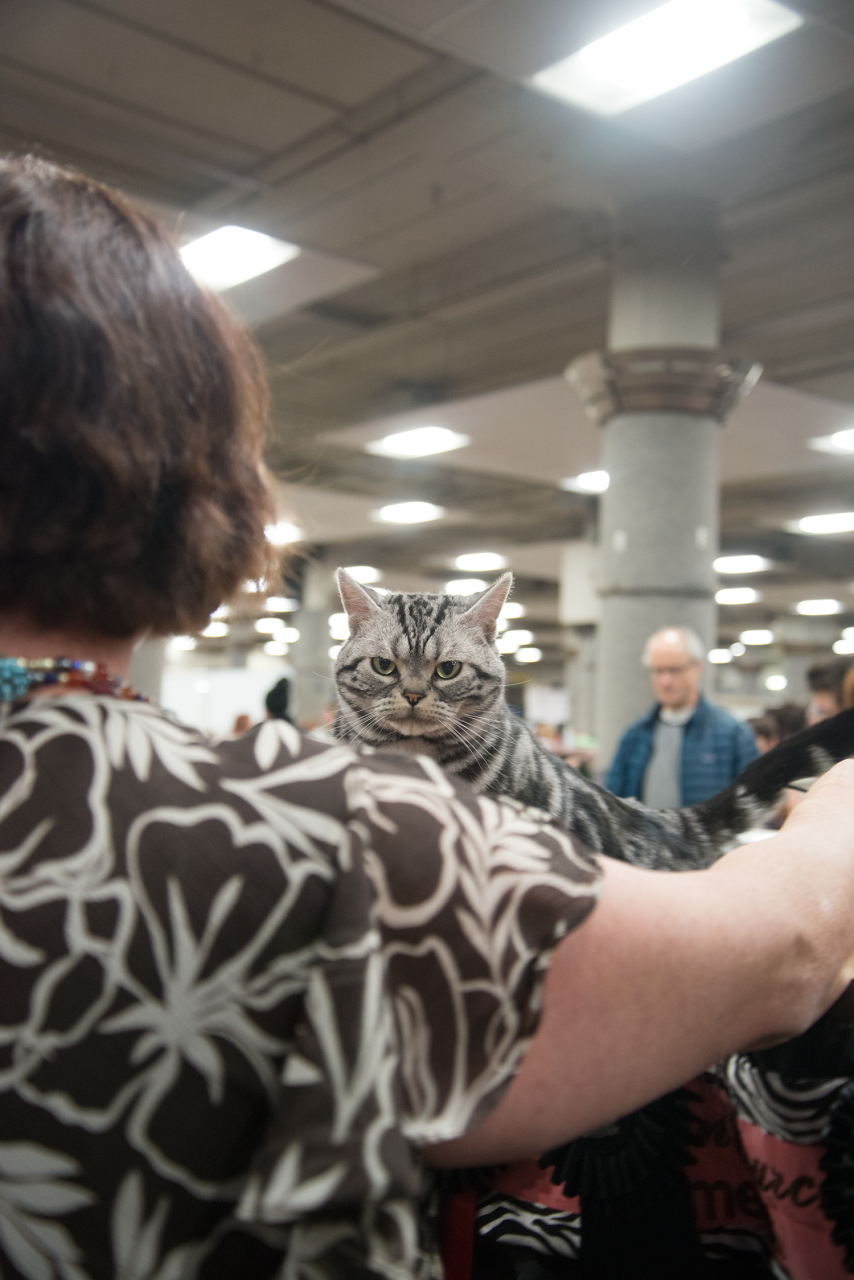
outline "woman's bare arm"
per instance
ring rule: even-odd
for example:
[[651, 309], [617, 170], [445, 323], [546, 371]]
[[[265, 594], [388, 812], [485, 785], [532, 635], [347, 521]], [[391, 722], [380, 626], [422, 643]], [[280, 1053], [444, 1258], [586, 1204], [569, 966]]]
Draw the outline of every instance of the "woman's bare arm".
[[848, 960], [854, 950], [854, 761], [844, 761], [816, 785], [776, 838], [733, 852], [708, 871], [667, 875], [606, 860], [603, 898], [588, 920], [558, 946], [546, 978], [541, 1025], [515, 1079], [489, 1119], [464, 1137], [432, 1147], [426, 1155], [430, 1163], [444, 1166], [485, 1164], [537, 1154], [629, 1112], [688, 1079], [718, 1059], [743, 1047], [785, 1040], [807, 1028], [841, 992], [850, 975]]

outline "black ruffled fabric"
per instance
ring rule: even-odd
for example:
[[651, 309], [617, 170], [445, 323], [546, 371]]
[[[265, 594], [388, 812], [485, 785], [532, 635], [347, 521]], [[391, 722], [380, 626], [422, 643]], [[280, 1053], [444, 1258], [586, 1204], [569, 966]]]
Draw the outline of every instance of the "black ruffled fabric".
[[708, 1275], [695, 1223], [686, 1167], [696, 1163], [689, 1149], [694, 1142], [695, 1120], [688, 1103], [697, 1096], [682, 1088], [654, 1102], [593, 1135], [586, 1136], [542, 1156], [540, 1166], [552, 1169], [551, 1178], [569, 1197], [580, 1196], [582, 1218], [581, 1273], [586, 1280], [702, 1280]]
[[849, 1273], [854, 1273], [854, 1081], [850, 1081], [839, 1090], [830, 1111], [830, 1128], [825, 1140], [826, 1150], [820, 1161], [820, 1167], [826, 1175], [820, 1189], [820, 1202], [823, 1211], [833, 1224], [832, 1240], [844, 1250], [844, 1266]]
[[[748, 1055], [755, 1064], [765, 1070], [777, 1072], [786, 1084], [798, 1083], [803, 1084], [854, 1075], [854, 983], [806, 1033], [784, 1044]], [[826, 1150], [819, 1163], [825, 1177], [820, 1189], [820, 1204], [825, 1215], [833, 1225], [831, 1235], [835, 1244], [843, 1249], [845, 1270], [854, 1275], [854, 1078], [840, 1088], [829, 1108], [829, 1129], [824, 1141]]]

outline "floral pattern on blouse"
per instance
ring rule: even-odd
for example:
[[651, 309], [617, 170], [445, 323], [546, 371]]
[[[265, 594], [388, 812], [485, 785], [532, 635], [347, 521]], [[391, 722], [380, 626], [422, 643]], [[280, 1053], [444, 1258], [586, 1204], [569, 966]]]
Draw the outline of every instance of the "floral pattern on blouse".
[[512, 1076], [536, 1025], [539, 981], [555, 943], [587, 916], [600, 878], [595, 862], [538, 812], [478, 797], [448, 779], [432, 762], [315, 745], [283, 721], [269, 721], [239, 741], [216, 744], [145, 704], [76, 694], [34, 701], [0, 718], [0, 1272], [5, 1280], [216, 1280], [239, 1275], [315, 1280], [362, 1276], [412, 1280], [441, 1275], [425, 1205], [430, 1185], [416, 1154], [421, 1144], [459, 1136], [487, 1114]]

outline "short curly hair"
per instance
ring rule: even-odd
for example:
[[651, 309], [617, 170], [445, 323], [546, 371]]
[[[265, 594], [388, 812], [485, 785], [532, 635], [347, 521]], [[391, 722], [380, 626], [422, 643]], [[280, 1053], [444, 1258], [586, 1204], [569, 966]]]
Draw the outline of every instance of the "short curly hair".
[[252, 341], [219, 301], [196, 285], [164, 230], [114, 191], [72, 170], [30, 157], [0, 159], [0, 610], [22, 614], [41, 627], [70, 626], [116, 637], [197, 629], [244, 579], [262, 577], [268, 565], [264, 529], [273, 509], [261, 459], [268, 393], [259, 355]]

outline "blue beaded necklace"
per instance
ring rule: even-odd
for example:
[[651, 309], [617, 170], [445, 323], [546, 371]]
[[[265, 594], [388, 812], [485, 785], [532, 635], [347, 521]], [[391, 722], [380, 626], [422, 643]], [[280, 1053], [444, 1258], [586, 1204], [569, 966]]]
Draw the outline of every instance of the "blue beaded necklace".
[[132, 691], [121, 678], [110, 674], [105, 666], [96, 662], [62, 657], [52, 658], [28, 658], [0, 656], [0, 704], [12, 703], [25, 698], [33, 691], [43, 687], [60, 686], [64, 690], [78, 689], [104, 695], [139, 701], [147, 701], [144, 697]]

